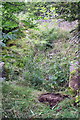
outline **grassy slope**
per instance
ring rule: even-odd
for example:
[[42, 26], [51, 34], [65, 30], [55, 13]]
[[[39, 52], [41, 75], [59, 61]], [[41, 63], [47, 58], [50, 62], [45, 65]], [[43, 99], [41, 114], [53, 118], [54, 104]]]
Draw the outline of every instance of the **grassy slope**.
[[[16, 81], [10, 82], [6, 81], [8, 82], [3, 83], [3, 105], [4, 111], [3, 116], [8, 117], [18, 117], [23, 118], [27, 117], [36, 118], [71, 118], [78, 118], [78, 108], [74, 107], [72, 103], [71, 104], [69, 99], [67, 99], [59, 104], [60, 105], [55, 108], [51, 110], [46, 104], [39, 103], [38, 98], [38, 96], [42, 93], [48, 92], [46, 90], [42, 88], [42, 90], [35, 89], [32, 87], [30, 87], [23, 81], [20, 82], [20, 81], [14, 82]], [[37, 50], [35, 58], [36, 58], [37, 55], [39, 58], [42, 57], [40, 61], [39, 60], [40, 59], [36, 59], [37, 60], [39, 61], [40, 67], [45, 67], [44, 64], [48, 62], [46, 61], [53, 61], [56, 57], [60, 56], [63, 58], [67, 57], [69, 60], [70, 61], [74, 59], [75, 57], [75, 53], [77, 50], [77, 46], [76, 46], [68, 40], [65, 39], [71, 34], [69, 34], [66, 30], [64, 33], [62, 30], [57, 32], [63, 32], [63, 38], [62, 36], [58, 41], [54, 41], [56, 42], [52, 44], [54, 45], [53, 49], [50, 49], [46, 51], [46, 56], [44, 50], [42, 52], [38, 51]], [[26, 39], [24, 39], [22, 37], [22, 40], [17, 40], [17, 44], [22, 46], [17, 49], [16, 45], [9, 48], [10, 49], [14, 51], [17, 51], [15, 52], [20, 54], [19, 55], [24, 57], [28, 52], [31, 53], [27, 50], [29, 49], [30, 50], [29, 46], [30, 42], [29, 44], [30, 39], [27, 38]], [[44, 31], [50, 27], [47, 22], [46, 24], [39, 26], [42, 32], [42, 30]], [[36, 39], [34, 38], [35, 39], [31, 39], [32, 43], [35, 40], [36, 43]], [[20, 76], [21, 81], [25, 76]], [[32, 45], [34, 49], [34, 44], [32, 44]], [[13, 52], [9, 52], [12, 54], [13, 54]], [[13, 63], [15, 62], [12, 59]], [[33, 34], [34, 36], [34, 32], [33, 30]], [[39, 31], [35, 31], [36, 33]], [[27, 44], [26, 41], [26, 40], [27, 39]], [[32, 30], [31, 33], [32, 35]], [[28, 45], [27, 47], [25, 46]], [[49, 58], [52, 57], [51, 59]], [[53, 27], [52, 25], [51, 27]], [[67, 33], [67, 37], [66, 36]], [[38, 39], [37, 40], [38, 42]]]
[[45, 104], [39, 103], [38, 98], [39, 95], [43, 92], [45, 91], [39, 91], [32, 88], [21, 86], [20, 86], [13, 84], [12, 84], [7, 83], [3, 85], [3, 95], [4, 93], [3, 102], [4, 113], [3, 115], [7, 117], [7, 116], [11, 118], [15, 117], [26, 118], [78, 118], [79, 113], [78, 108], [74, 107], [71, 101], [72, 100], [67, 99], [60, 103], [58, 106], [51, 110], [47, 104]]

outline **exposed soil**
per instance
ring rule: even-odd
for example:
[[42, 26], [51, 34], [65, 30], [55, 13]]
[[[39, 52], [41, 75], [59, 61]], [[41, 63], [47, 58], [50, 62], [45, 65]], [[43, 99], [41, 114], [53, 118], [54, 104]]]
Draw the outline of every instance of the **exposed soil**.
[[48, 103], [48, 104], [50, 107], [51, 108], [56, 105], [61, 101], [65, 99], [65, 98], [69, 98], [69, 96], [67, 95], [62, 95], [59, 93], [44, 93], [46, 94], [41, 94], [38, 99], [40, 102], [44, 103]]

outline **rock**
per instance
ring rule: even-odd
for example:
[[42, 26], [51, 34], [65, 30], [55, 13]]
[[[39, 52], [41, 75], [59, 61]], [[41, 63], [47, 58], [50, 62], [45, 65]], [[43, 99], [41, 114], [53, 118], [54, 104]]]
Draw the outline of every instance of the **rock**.
[[5, 77], [3, 78], [0, 77], [0, 82], [1, 82], [5, 81]]
[[1, 70], [0, 75], [0, 79], [2, 77], [2, 73], [4, 64], [4, 62], [0, 62], [0, 72]]
[[3, 82], [5, 79], [6, 78], [2, 76], [4, 67], [4, 62], [0, 62], [0, 82]]
[[72, 63], [70, 67], [70, 72], [69, 85], [70, 88], [77, 91], [78, 90], [80, 89], [80, 77], [79, 70], [80, 72], [79, 68], [78, 64], [79, 66], [79, 62], [74, 62], [76, 63]]

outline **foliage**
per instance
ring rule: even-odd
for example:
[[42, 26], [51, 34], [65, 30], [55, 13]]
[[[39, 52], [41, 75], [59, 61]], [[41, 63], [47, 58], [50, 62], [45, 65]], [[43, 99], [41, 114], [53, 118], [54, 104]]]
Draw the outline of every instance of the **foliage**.
[[[2, 10], [3, 14], [2, 19], [2, 28], [3, 38], [3, 42], [7, 43], [8, 39], [10, 40], [18, 38], [21, 34], [22, 32], [20, 30], [19, 24], [19, 20], [17, 16], [22, 12], [24, 15], [25, 13], [26, 19], [21, 20], [22, 24], [23, 22], [24, 24], [27, 28], [32, 28], [36, 27], [36, 23], [34, 23], [34, 20], [40, 19], [42, 18], [47, 19], [51, 19], [51, 17], [55, 18], [56, 12], [58, 16], [59, 14], [59, 17], [64, 18], [62, 19], [70, 20], [70, 21], [78, 19], [79, 15], [77, 14], [79, 10], [79, 3], [76, 2], [76, 7], [75, 5], [76, 9], [74, 10], [73, 11], [75, 3], [57, 3], [57, 4], [53, 2], [41, 2], [43, 3], [39, 2], [32, 3], [30, 2], [26, 3], [22, 2], [21, 3], [15, 2], [17, 3], [13, 2], [3, 2], [2, 5]], [[69, 14], [64, 14], [67, 12]], [[16, 34], [19, 33], [20, 33], [20, 34]], [[67, 7], [64, 7], [65, 6]]]
[[15, 39], [20, 37], [17, 37], [22, 35], [22, 33], [19, 27], [19, 20], [16, 16], [16, 14], [20, 13], [21, 11], [25, 9], [25, 5], [22, 1], [22, 3], [15, 2], [17, 3], [13, 2], [3, 2], [2, 5], [2, 14], [3, 12], [2, 17], [2, 28], [3, 42], [5, 43], [9, 40]]
[[[55, 3], [53, 2], [31, 2], [33, 3], [29, 2], [26, 4], [27, 9], [28, 7], [27, 12], [29, 12], [30, 15], [31, 13], [31, 15], [36, 17], [38, 19], [44, 18], [45, 19], [50, 18], [56, 15], [52, 15], [55, 14], [55, 10], [54, 6], [51, 5]], [[32, 13], [32, 11], [33, 11], [33, 12]]]
[[[33, 29], [31, 33], [31, 29], [29, 34], [28, 32], [28, 36], [30, 33], [30, 35], [28, 39], [15, 40], [11, 42], [11, 41], [6, 44], [10, 47], [5, 47], [3, 52], [3, 56], [5, 54], [2, 59], [5, 63], [5, 70], [7, 74], [6, 78], [7, 78], [8, 82], [10, 79], [11, 81], [15, 80], [19, 81], [23, 80], [25, 82], [25, 86], [26, 85], [32, 86], [37, 89], [41, 89], [43, 88], [49, 91], [52, 91], [53, 89], [53, 88], [58, 90], [58, 87], [65, 85], [67, 81], [69, 78], [69, 61], [67, 57], [63, 57], [62, 55], [55, 56], [51, 58], [52, 57], [47, 57], [47, 53], [48, 51], [49, 49], [49, 45], [48, 47], [49, 42], [51, 42], [52, 48], [50, 48], [50, 50], [55, 47], [54, 44], [57, 40], [58, 39], [60, 39], [60, 37], [64, 37], [65, 36], [61, 33], [58, 34], [58, 29], [54, 29], [47, 29], [47, 31], [37, 32], [39, 32], [39, 34], [33, 33]], [[41, 42], [42, 41], [44, 40], [46, 44], [45, 45], [44, 43], [42, 47]], [[46, 78], [48, 75], [49, 79], [47, 82]], [[38, 40], [36, 44], [36, 39]], [[46, 51], [46, 47], [48, 49]], [[44, 63], [45, 60], [45, 65]], [[20, 42], [21, 40], [21, 44]], [[45, 52], [45, 54], [43, 53]], [[41, 38], [41, 41], [40, 40]], [[40, 54], [41, 53], [43, 54]]]
[[[57, 17], [70, 21], [79, 20], [79, 7], [80, 9], [79, 5], [80, 7], [80, 2], [79, 1], [77, 2], [38, 2], [32, 3], [28, 2], [26, 5], [28, 9], [29, 7], [28, 11], [30, 14], [33, 10], [33, 17], [35, 14], [37, 18], [38, 16], [38, 20], [40, 18], [48, 19], [47, 18], [49, 19]], [[33, 7], [30, 7], [31, 6]]]
[[67, 38], [69, 36], [65, 34], [69, 34], [66, 32], [63, 33], [63, 32], [59, 30], [59, 28], [54, 27], [48, 28], [47, 26], [49, 25], [45, 24], [45, 29], [41, 30], [41, 28], [39, 28], [39, 30], [37, 32], [35, 31], [36, 32], [32, 31], [30, 32], [31, 36], [30, 35], [30, 39], [33, 39], [33, 44], [35, 44], [36, 48], [42, 51], [44, 50], [45, 52], [48, 48], [48, 51], [50, 47], [51, 49], [54, 47], [54, 43], [59, 39], [61, 39], [65, 37]]
[[[58, 2], [60, 3], [56, 4], [56, 11], [58, 14], [60, 18], [70, 21], [79, 20], [79, 11], [80, 7], [78, 6], [80, 6], [80, 2]], [[75, 9], [74, 10], [74, 8], [75, 8]]]

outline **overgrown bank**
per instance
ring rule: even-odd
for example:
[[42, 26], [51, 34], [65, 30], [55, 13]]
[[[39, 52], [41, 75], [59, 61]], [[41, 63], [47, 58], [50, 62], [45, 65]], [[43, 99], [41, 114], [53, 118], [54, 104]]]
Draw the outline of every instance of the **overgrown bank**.
[[[62, 118], [68, 117], [73, 118], [78, 118], [78, 108], [73, 105], [73, 101], [67, 99], [64, 101], [58, 106], [52, 110], [50, 110], [49, 106], [39, 103], [38, 98], [38, 97], [41, 93], [48, 92], [59, 92], [67, 94], [70, 94], [65, 91], [64, 93], [64, 90], [66, 90], [68, 86], [69, 74], [69, 70], [70, 62], [77, 59], [75, 54], [78, 50], [78, 46], [73, 43], [75, 42], [71, 42], [70, 39], [71, 37], [69, 33], [65, 31], [65, 32], [58, 28], [55, 28], [54, 26], [50, 28], [48, 23], [44, 23], [43, 27], [42, 25], [37, 28], [37, 30], [29, 29], [25, 31], [24, 29], [25, 37], [20, 39], [9, 41], [7, 43], [7, 47], [3, 47], [3, 57], [2, 59], [5, 63], [5, 70], [7, 74], [5, 74], [6, 80], [7, 81], [3, 83], [3, 110], [4, 108], [3, 116], [6, 117], [18, 117], [23, 118], [28, 117], [37, 118], [41, 117], [44, 118], [48, 118], [52, 117], [57, 118], [61, 117]], [[46, 115], [47, 112], [47, 117]]]

